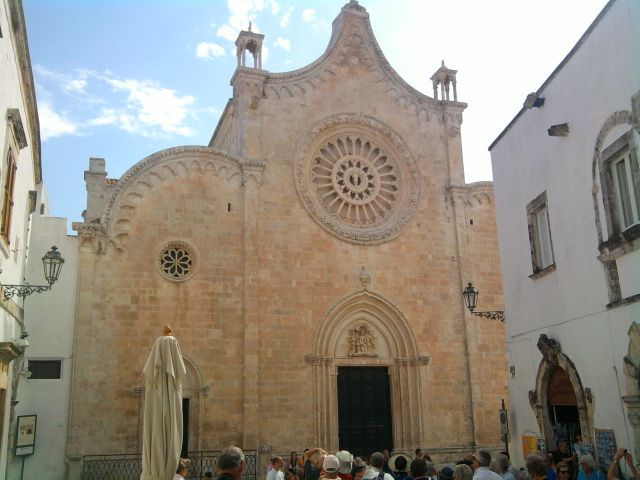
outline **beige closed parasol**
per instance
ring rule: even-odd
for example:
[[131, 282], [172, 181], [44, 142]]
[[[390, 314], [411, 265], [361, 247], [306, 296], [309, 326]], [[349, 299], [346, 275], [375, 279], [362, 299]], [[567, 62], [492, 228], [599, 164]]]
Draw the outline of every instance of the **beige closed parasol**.
[[165, 326], [162, 335], [155, 340], [143, 371], [145, 376], [145, 396], [143, 424], [142, 471], [141, 480], [171, 480], [175, 474], [181, 452], [183, 429], [182, 404], [182, 384], [186, 375], [186, 371], [177, 339], [171, 335], [171, 327]]

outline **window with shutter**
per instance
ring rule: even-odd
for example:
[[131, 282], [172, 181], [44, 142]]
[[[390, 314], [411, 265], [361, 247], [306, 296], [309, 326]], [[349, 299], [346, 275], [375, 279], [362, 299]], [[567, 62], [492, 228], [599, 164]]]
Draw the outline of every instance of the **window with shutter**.
[[15, 158], [12, 150], [10, 148], [7, 155], [5, 170], [6, 173], [3, 192], [2, 221], [0, 227], [0, 234], [5, 240], [7, 244], [9, 243], [10, 227], [14, 200], [13, 196], [14, 192], [14, 186], [17, 167]]

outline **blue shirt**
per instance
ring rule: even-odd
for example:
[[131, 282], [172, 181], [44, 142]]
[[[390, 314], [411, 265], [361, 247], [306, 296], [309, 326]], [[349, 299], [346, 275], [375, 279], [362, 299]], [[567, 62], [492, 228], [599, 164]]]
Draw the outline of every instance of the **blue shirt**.
[[587, 475], [582, 469], [580, 469], [577, 478], [577, 480], [605, 480], [605, 476], [601, 470], [592, 470], [591, 474]]

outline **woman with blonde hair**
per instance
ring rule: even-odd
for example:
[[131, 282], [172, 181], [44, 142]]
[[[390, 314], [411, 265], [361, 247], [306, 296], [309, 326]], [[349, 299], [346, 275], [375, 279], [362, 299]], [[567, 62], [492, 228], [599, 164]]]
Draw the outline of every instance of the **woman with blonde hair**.
[[468, 465], [464, 464], [459, 464], [454, 468], [453, 473], [453, 480], [471, 480], [473, 477], [473, 470]]

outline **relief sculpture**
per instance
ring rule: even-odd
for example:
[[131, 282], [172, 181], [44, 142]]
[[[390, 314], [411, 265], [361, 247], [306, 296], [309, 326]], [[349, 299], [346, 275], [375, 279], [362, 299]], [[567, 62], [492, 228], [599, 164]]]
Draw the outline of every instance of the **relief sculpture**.
[[360, 356], [376, 356], [375, 349], [375, 337], [367, 325], [361, 325], [350, 330], [347, 340], [349, 344], [349, 357]]

